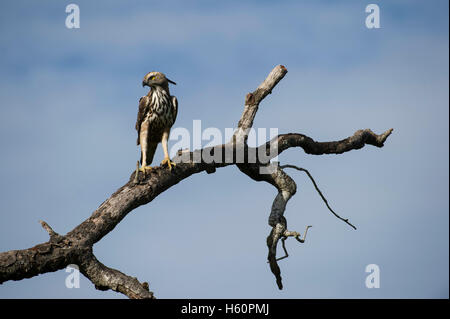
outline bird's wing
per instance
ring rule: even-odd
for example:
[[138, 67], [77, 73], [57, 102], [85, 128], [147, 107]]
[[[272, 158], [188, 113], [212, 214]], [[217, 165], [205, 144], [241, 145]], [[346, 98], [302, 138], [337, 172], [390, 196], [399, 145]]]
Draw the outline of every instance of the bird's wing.
[[171, 96], [172, 108], [173, 123], [175, 123], [178, 111], [178, 102], [176, 97], [175, 96]]
[[135, 127], [138, 133], [137, 144], [138, 146], [140, 143], [139, 139], [141, 124], [142, 122], [145, 118], [145, 114], [148, 112], [150, 104], [150, 100], [148, 96], [144, 96], [140, 98], [139, 102], [139, 106], [136, 124]]

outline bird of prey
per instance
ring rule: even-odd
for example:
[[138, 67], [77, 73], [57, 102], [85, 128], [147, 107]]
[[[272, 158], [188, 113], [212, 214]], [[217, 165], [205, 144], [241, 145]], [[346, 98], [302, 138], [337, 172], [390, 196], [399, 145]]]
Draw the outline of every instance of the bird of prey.
[[143, 87], [148, 86], [150, 90], [147, 95], [140, 98], [136, 125], [136, 129], [138, 133], [137, 143], [141, 148], [141, 156], [140, 160], [141, 166], [138, 171], [145, 172], [152, 169], [149, 165], [151, 164], [158, 144], [161, 142], [164, 153], [164, 159], [160, 165], [167, 165], [171, 169], [176, 164], [170, 161], [167, 145], [170, 130], [176, 119], [178, 108], [178, 102], [176, 97], [170, 95], [169, 88], [169, 83], [177, 84], [170, 80], [161, 72], [150, 72], [145, 75], [142, 84]]

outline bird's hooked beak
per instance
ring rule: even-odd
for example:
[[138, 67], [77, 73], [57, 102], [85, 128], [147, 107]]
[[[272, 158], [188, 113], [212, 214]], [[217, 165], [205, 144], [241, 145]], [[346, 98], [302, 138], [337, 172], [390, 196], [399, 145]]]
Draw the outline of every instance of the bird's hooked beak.
[[[147, 81], [149, 80], [143, 80], [142, 83], [142, 87], [149, 86], [147, 87], [151, 87], [151, 84]], [[175, 82], [171, 80], [166, 78], [167, 81], [172, 84], [176, 85], [176, 83]]]

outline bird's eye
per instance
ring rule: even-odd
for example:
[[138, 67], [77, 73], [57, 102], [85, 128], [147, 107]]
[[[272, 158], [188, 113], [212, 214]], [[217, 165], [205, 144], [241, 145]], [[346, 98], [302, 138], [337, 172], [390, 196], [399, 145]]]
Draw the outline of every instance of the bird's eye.
[[150, 79], [150, 80], [154, 80], [156, 77], [155, 76], [151, 76]]

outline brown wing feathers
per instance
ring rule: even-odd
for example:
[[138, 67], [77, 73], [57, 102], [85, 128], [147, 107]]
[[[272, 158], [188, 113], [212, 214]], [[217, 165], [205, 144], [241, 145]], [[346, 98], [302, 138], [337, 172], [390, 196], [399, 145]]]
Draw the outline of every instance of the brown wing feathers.
[[140, 130], [142, 122], [145, 118], [147, 111], [149, 111], [149, 107], [150, 105], [148, 96], [144, 96], [140, 98], [139, 102], [139, 106], [138, 115], [135, 127], [138, 133], [137, 141], [137, 145], [141, 144], [140, 143], [139, 137], [140, 133]]
[[177, 115], [178, 109], [178, 102], [176, 97], [175, 96], [171, 96], [172, 108], [173, 123], [175, 123]]

